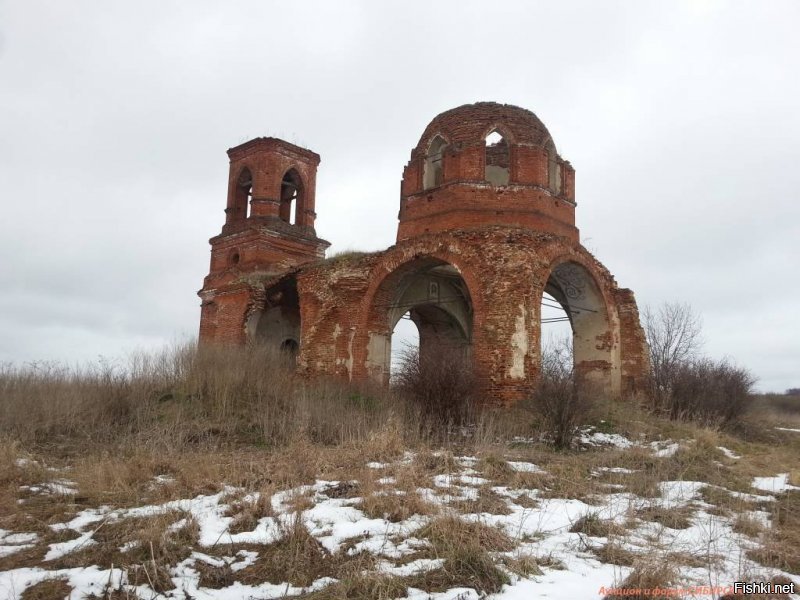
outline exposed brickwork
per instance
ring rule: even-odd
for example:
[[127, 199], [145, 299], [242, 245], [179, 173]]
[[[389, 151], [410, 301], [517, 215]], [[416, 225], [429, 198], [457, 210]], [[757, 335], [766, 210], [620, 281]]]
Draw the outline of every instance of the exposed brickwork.
[[[211, 269], [200, 295], [203, 300], [200, 335], [202, 342], [243, 343], [257, 334], [260, 316], [269, 314], [284, 336], [295, 336], [296, 317], [280, 322], [281, 314], [299, 314], [299, 368], [309, 374], [329, 374], [356, 380], [371, 378], [388, 381], [388, 345], [394, 325], [402, 312], [418, 309], [417, 320], [435, 313], [452, 322], [451, 330], [464, 336], [479, 381], [489, 401], [511, 404], [530, 393], [540, 371], [541, 303], [545, 291], [564, 305], [574, 321], [576, 371], [603, 384], [611, 394], [636, 392], [647, 371], [647, 349], [632, 291], [618, 287], [613, 277], [580, 243], [574, 219], [574, 170], [557, 155], [549, 132], [532, 112], [505, 105], [482, 103], [452, 109], [435, 118], [423, 134], [404, 171], [397, 244], [382, 252], [323, 259], [327, 243], [314, 235], [314, 183], [319, 156], [281, 141], [261, 138], [230, 150], [231, 168], [226, 226], [212, 241]], [[281, 182], [296, 186], [286, 174], [290, 170], [302, 179], [303, 192], [296, 201], [301, 210], [294, 225], [281, 218]], [[435, 189], [423, 189], [428, 147], [436, 135], [445, 140], [442, 177]], [[252, 212], [247, 218], [242, 207], [242, 169], [252, 180]], [[508, 184], [498, 186], [487, 181], [487, 151], [491, 165], [508, 170]], [[501, 132], [507, 147], [487, 149], [484, 140], [491, 131]], [[439, 297], [440, 289], [449, 290], [450, 298]]]
[[[404, 171], [399, 219], [398, 242], [425, 233], [433, 233], [466, 227], [495, 224], [521, 225], [537, 230], [552, 231], [578, 242], [578, 231], [575, 225], [574, 171], [571, 166], [557, 155], [551, 136], [539, 119], [532, 112], [516, 107], [485, 102], [460, 107], [443, 113], [434, 119], [424, 132]], [[432, 140], [438, 136], [448, 143], [443, 152], [443, 176], [441, 185], [425, 190], [424, 179], [425, 163]], [[486, 177], [487, 163], [509, 167], [509, 184], [497, 187], [490, 184]], [[505, 142], [502, 147], [486, 147], [486, 136], [494, 131], [501, 133]], [[508, 155], [500, 158], [507, 145]]]

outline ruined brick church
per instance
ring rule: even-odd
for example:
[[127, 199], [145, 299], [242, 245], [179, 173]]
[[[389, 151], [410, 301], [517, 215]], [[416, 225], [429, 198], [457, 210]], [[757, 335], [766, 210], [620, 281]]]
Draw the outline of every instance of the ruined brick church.
[[228, 150], [230, 169], [225, 223], [220, 234], [211, 239], [210, 271], [201, 290], [200, 343], [263, 343], [291, 357], [303, 373], [339, 376], [351, 380], [389, 381], [392, 333], [399, 319], [407, 313], [419, 329], [420, 355], [444, 345], [463, 349], [487, 398], [498, 403], [512, 403], [531, 393], [541, 368], [542, 297], [558, 303], [566, 312], [572, 329], [575, 373], [600, 385], [613, 396], [639, 389], [648, 368], [647, 348], [633, 291], [618, 287], [611, 273], [582, 246], [575, 222], [575, 171], [558, 153], [546, 126], [530, 111], [513, 106], [482, 102], [449, 110], [435, 117], [423, 132], [403, 171], [396, 243], [384, 251], [324, 258], [329, 243], [316, 236], [315, 180], [320, 157], [314, 152], [275, 138], [257, 138]]

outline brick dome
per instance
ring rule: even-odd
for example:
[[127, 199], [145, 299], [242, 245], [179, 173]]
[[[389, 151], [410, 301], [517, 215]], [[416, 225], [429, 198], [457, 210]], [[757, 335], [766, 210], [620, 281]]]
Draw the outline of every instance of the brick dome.
[[550, 133], [540, 119], [531, 111], [515, 106], [491, 102], [481, 102], [453, 108], [436, 116], [425, 129], [403, 172], [397, 241], [446, 231], [496, 225], [522, 226], [532, 230], [556, 234], [577, 241], [579, 236], [575, 223], [574, 169], [558, 155]]
[[532, 111], [516, 106], [491, 102], [478, 102], [460, 106], [444, 112], [435, 117], [426, 128], [412, 154], [412, 158], [425, 155], [433, 138], [437, 135], [441, 136], [452, 146], [467, 146], [475, 144], [483, 145], [487, 135], [494, 131], [498, 131], [513, 144], [542, 147], [553, 147], [552, 137], [543, 123]]

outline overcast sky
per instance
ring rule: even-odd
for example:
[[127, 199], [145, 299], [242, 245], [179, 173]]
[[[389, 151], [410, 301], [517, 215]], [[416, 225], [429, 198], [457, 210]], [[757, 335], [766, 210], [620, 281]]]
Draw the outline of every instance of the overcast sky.
[[79, 1], [0, 0], [0, 361], [83, 360], [118, 356], [195, 336], [200, 318], [197, 292], [208, 269], [209, 239], [223, 224], [228, 165], [225, 149], [257, 136], [278, 136], [322, 154], [317, 191], [317, 233], [333, 243], [331, 250], [385, 248], [395, 240], [401, 171], [425, 126], [438, 112], [481, 99], [509, 103], [533, 110], [548, 127], [561, 154], [576, 167], [577, 218], [584, 244], [615, 274], [620, 285], [634, 289], [640, 305], [687, 301], [703, 316], [706, 352], [715, 357], [730, 356], [757, 374], [761, 390], [800, 387], [800, 268], [800, 3], [795, 1], [453, 2]]

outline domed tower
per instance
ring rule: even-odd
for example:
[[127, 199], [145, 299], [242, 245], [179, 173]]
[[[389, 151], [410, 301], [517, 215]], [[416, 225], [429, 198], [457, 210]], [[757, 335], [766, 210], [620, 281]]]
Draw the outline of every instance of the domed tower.
[[575, 221], [574, 169], [559, 156], [547, 128], [532, 112], [518, 107], [490, 102], [480, 102], [449, 110], [435, 117], [425, 130], [404, 170], [401, 188], [401, 200], [397, 240], [401, 241], [426, 234], [490, 225], [513, 225], [557, 234], [578, 243], [579, 236]]

